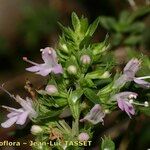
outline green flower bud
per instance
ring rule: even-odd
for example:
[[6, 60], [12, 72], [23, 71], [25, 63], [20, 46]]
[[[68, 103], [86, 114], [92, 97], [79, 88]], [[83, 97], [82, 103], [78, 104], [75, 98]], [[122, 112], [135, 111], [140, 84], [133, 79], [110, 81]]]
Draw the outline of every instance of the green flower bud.
[[70, 65], [67, 69], [68, 73], [71, 74], [76, 74], [77, 73], [77, 69], [76, 66], [72, 65]]
[[37, 125], [33, 125], [31, 128], [31, 133], [35, 135], [40, 133], [44, 130], [39, 126]]

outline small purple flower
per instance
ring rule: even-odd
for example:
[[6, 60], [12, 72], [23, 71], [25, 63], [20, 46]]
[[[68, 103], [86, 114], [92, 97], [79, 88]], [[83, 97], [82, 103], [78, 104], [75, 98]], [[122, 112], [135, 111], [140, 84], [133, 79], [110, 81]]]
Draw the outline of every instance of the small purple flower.
[[141, 62], [137, 59], [131, 59], [126, 65], [124, 68], [123, 73], [124, 74], [127, 76], [129, 81], [131, 80], [131, 82], [134, 78], [137, 71], [139, 70]]
[[63, 71], [62, 66], [59, 64], [58, 63], [57, 57], [56, 53], [54, 49], [49, 47], [47, 47], [44, 49], [39, 50], [42, 52], [42, 58], [44, 62], [43, 64], [39, 64], [29, 60], [25, 57], [23, 57], [23, 60], [29, 63], [35, 65], [33, 66], [25, 69], [28, 71], [33, 72], [35, 72], [37, 74], [39, 74], [43, 76], [47, 76], [48, 74], [52, 72], [56, 74], [62, 73]]
[[146, 79], [143, 77], [138, 77], [140, 78], [135, 77], [136, 72], [140, 69], [140, 66], [141, 62], [137, 59], [131, 59], [126, 65], [124, 68], [123, 73], [123, 75], [122, 75], [115, 81], [114, 86], [116, 87], [123, 86], [126, 82], [131, 81], [133, 81], [140, 86], [144, 88], [150, 88], [150, 83], [146, 81], [145, 81], [141, 79]]
[[9, 120], [7, 120], [3, 123], [1, 123], [1, 126], [4, 128], [8, 128], [14, 124], [15, 123], [21, 125], [23, 125], [26, 121], [27, 118], [29, 114], [29, 112], [24, 110], [23, 108], [17, 109], [11, 107], [3, 106], [3, 108], [6, 108], [10, 113], [7, 115], [8, 119]]
[[[150, 83], [146, 81], [141, 79], [142, 77], [138, 77], [140, 78], [134, 78], [134, 82], [136, 83], [143, 88], [145, 88], [149, 89], [150, 87]], [[143, 78], [144, 78], [145, 77], [143, 77]], [[149, 76], [149, 78], [150, 78], [150, 77]]]
[[118, 99], [117, 101], [118, 105], [118, 106], [121, 110], [126, 112], [130, 118], [132, 117], [130, 116], [135, 114], [135, 112], [134, 108], [132, 104], [125, 100]]
[[0, 89], [4, 90], [7, 94], [10, 94], [8, 95], [17, 101], [15, 102], [18, 102], [22, 107], [23, 108], [16, 109], [11, 107], [5, 106], [2, 107], [5, 108], [10, 112], [7, 116], [8, 118], [8, 120], [1, 124], [2, 127], [7, 128], [8, 128], [15, 123], [18, 124], [23, 125], [26, 121], [29, 116], [30, 119], [38, 117], [37, 116], [37, 112], [34, 110], [32, 101], [31, 99], [27, 97], [26, 100], [22, 99], [18, 94], [16, 97], [8, 92], [8, 91], [3, 88], [3, 87], [4, 86], [0, 87]]
[[102, 109], [100, 105], [98, 104], [96, 104], [84, 118], [79, 121], [82, 122], [87, 121], [93, 124], [98, 124], [96, 123], [102, 122], [102, 125], [104, 121], [103, 120], [104, 116], [105, 118], [105, 114]]
[[8, 128], [15, 123], [21, 125], [23, 125], [26, 121], [28, 117], [31, 118], [36, 118], [37, 116], [37, 114], [33, 108], [32, 103], [32, 101], [28, 98], [26, 98], [26, 100], [23, 99], [19, 96], [17, 96], [16, 99], [18, 103], [23, 107], [19, 109], [16, 109], [11, 107], [3, 106], [3, 108], [5, 108], [10, 112], [7, 116], [8, 118], [9, 119], [0, 125], [4, 128]]
[[133, 92], [123, 92], [119, 93], [113, 96], [111, 99], [117, 100], [118, 106], [121, 110], [126, 112], [131, 119], [131, 115], [134, 115], [135, 113], [134, 107], [133, 106], [130, 102], [130, 100], [134, 99], [132, 98], [136, 99], [137, 98], [137, 94]]

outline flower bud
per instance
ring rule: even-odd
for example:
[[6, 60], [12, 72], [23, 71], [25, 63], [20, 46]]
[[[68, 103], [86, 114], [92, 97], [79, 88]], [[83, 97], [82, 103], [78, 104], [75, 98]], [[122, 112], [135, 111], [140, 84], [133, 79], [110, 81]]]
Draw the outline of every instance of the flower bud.
[[45, 89], [49, 94], [53, 94], [58, 92], [58, 91], [55, 85], [47, 85]]
[[39, 126], [37, 125], [33, 125], [31, 128], [31, 133], [35, 135], [38, 134], [44, 130]]
[[145, 108], [146, 107], [150, 106], [149, 105], [149, 104], [146, 100], [144, 103]]
[[109, 114], [110, 112], [110, 110], [109, 109], [105, 109], [104, 112], [105, 114]]
[[67, 69], [68, 73], [71, 74], [76, 74], [77, 73], [77, 69], [76, 66], [72, 65], [70, 65]]
[[91, 60], [90, 56], [88, 55], [82, 55], [80, 59], [81, 62], [86, 65], [86, 64], [90, 64]]
[[103, 79], [108, 78], [110, 77], [110, 75], [109, 71], [105, 71], [100, 77], [101, 78], [105, 78]]
[[88, 141], [89, 137], [90, 138], [88, 134], [84, 132], [83, 132], [79, 134], [78, 139], [80, 141]]

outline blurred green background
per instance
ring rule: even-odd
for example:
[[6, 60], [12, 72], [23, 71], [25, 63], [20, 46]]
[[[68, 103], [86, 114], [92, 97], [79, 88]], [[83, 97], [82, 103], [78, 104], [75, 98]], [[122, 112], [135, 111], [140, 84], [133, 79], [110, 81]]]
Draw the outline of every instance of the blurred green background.
[[[38, 88], [46, 83], [46, 79], [42, 77], [25, 71], [25, 67], [29, 65], [22, 61], [22, 57], [26, 56], [30, 59], [37, 61], [40, 61], [40, 49], [49, 46], [55, 47], [59, 38], [60, 30], [58, 25], [58, 21], [65, 25], [69, 25], [71, 12], [74, 11], [80, 16], [81, 15], [87, 16], [90, 23], [99, 16], [101, 17], [101, 22], [93, 40], [94, 41], [103, 41], [106, 34], [108, 34], [111, 46], [110, 51], [111, 49], [117, 64], [120, 66], [119, 71], [129, 59], [136, 56], [143, 59], [143, 65], [139, 75], [149, 75], [150, 71], [150, 9], [149, 0], [135, 0], [136, 4], [136, 7], [131, 7], [128, 0], [21, 0], [0, 0], [0, 84], [6, 82], [6, 88], [12, 93], [17, 93], [23, 96], [28, 94], [24, 91], [24, 86], [27, 78], [31, 81], [36, 88]], [[125, 115], [121, 115], [116, 112], [106, 119], [106, 126], [99, 128], [99, 132], [97, 133], [95, 139], [100, 138], [105, 133], [109, 134], [115, 142], [116, 146], [119, 150], [144, 150], [150, 147], [150, 118], [144, 115], [140, 115], [139, 117], [136, 117], [130, 122]], [[30, 134], [30, 128], [31, 124], [30, 123], [22, 130], [18, 127], [13, 127], [9, 129], [4, 129], [0, 128], [0, 141], [6, 140], [17, 141], [15, 140], [22, 141], [34, 138]], [[0, 104], [12, 106], [18, 105], [4, 93], [0, 91]], [[2, 147], [0, 149], [10, 150], [15, 149], [25, 149], [29, 150], [32, 148], [23, 146], [18, 148]], [[4, 109], [0, 113], [0, 121], [5, 120], [6, 113]], [[89, 149], [97, 150], [98, 143], [95, 141], [95, 145]], [[113, 121], [118, 115], [122, 120], [122, 122]]]

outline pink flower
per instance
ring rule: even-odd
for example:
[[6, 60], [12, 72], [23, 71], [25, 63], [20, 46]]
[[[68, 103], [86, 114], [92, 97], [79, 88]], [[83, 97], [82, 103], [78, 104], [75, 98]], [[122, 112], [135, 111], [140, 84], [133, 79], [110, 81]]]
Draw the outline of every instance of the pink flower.
[[62, 66], [59, 64], [58, 63], [57, 57], [56, 53], [54, 49], [49, 47], [44, 48], [46, 49], [41, 49], [42, 54], [42, 58], [44, 62], [43, 64], [39, 64], [29, 60], [25, 57], [23, 57], [23, 60], [29, 63], [35, 65], [33, 66], [25, 69], [28, 71], [33, 72], [35, 72], [37, 74], [39, 74], [43, 76], [47, 76], [48, 74], [52, 72], [56, 74], [62, 73], [63, 71]]
[[102, 110], [101, 106], [98, 104], [94, 105], [94, 106], [86, 116], [82, 119], [79, 121], [82, 122], [87, 121], [93, 124], [98, 124], [96, 123], [102, 122], [103, 124], [103, 119], [105, 116], [105, 114]]
[[132, 92], [123, 92], [119, 93], [113, 96], [112, 99], [113, 99], [117, 100], [118, 106], [121, 110], [126, 112], [131, 119], [131, 115], [134, 115], [135, 113], [134, 107], [133, 106], [130, 102], [131, 99], [131, 102], [133, 98], [136, 99], [137, 95], [136, 93]]
[[10, 112], [7, 116], [8, 118], [8, 120], [3, 123], [1, 123], [1, 126], [4, 128], [8, 128], [14, 124], [15, 123], [21, 125], [23, 125], [26, 121], [29, 116], [29, 118], [33, 118], [37, 117], [37, 114], [33, 108], [32, 103], [32, 101], [28, 98], [26, 98], [26, 100], [23, 99], [19, 96], [17, 96], [16, 99], [18, 103], [22, 106], [22, 108], [16, 109], [11, 107], [5, 106], [2, 107], [5, 108]]
[[21, 125], [23, 125], [26, 121], [27, 118], [29, 114], [29, 112], [24, 110], [23, 108], [17, 109], [11, 107], [3, 106], [3, 108], [6, 108], [10, 113], [7, 115], [8, 119], [9, 120], [7, 120], [3, 123], [1, 123], [1, 126], [4, 128], [8, 128], [14, 124], [15, 123]]
[[1, 87], [0, 88], [1, 89], [7, 93], [7, 95], [8, 93], [10, 97], [16, 100], [16, 102], [18, 102], [22, 107], [23, 108], [16, 109], [11, 107], [5, 106], [2, 107], [5, 108], [10, 112], [7, 116], [8, 117], [8, 121], [7, 119], [4, 123], [1, 123], [1, 126], [4, 128], [8, 128], [15, 123], [21, 125], [23, 125], [26, 121], [29, 116], [30, 119], [38, 117], [37, 116], [37, 112], [34, 110], [32, 101], [31, 99], [27, 97], [26, 100], [22, 99], [18, 94], [16, 97], [8, 92], [8, 91], [3, 88], [3, 86]]
[[119, 77], [121, 78], [119, 78], [115, 81], [114, 86], [119, 87], [123, 85], [127, 82], [129, 81], [133, 81], [137, 84], [143, 88], [145, 88], [149, 89], [150, 87], [150, 83], [144, 80], [141, 80], [146, 78], [144, 77], [138, 77], [140, 78], [135, 77], [136, 72], [140, 69], [140, 62], [139, 60], [135, 58], [136, 59], [131, 59], [126, 65], [124, 68], [123, 73], [124, 74]]
[[130, 116], [135, 114], [134, 106], [133, 108], [132, 104], [125, 100], [118, 99], [117, 101], [118, 105], [118, 106], [121, 110], [126, 112], [130, 118], [132, 117]]

